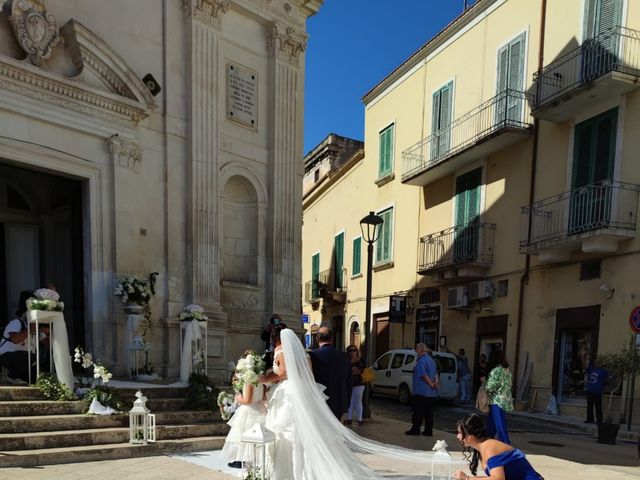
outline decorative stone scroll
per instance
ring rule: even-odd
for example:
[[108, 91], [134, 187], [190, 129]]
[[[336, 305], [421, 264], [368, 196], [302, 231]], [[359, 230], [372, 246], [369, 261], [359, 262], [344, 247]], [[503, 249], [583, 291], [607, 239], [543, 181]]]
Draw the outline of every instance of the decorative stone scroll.
[[114, 162], [121, 166], [131, 169], [135, 171], [139, 171], [139, 167], [142, 159], [142, 150], [135, 142], [122, 138], [118, 135], [114, 135], [108, 139], [109, 148], [113, 158]]
[[18, 43], [27, 54], [30, 61], [36, 65], [42, 66], [45, 60], [49, 58], [53, 49], [60, 40], [55, 18], [45, 10], [44, 0], [7, 0], [3, 7], [3, 12], [7, 15], [15, 33]]
[[274, 23], [267, 38], [267, 49], [278, 58], [285, 60], [298, 67], [300, 54], [306, 49], [306, 35], [296, 33], [292, 27], [287, 27]]
[[228, 63], [226, 68], [227, 88], [227, 106], [226, 115], [228, 119], [251, 128], [256, 128], [257, 124], [257, 91], [258, 87], [257, 72], [251, 70], [234, 63]]
[[230, 9], [230, 0], [182, 0], [183, 9], [186, 15], [188, 15], [195, 19], [215, 27], [219, 27], [220, 17]]

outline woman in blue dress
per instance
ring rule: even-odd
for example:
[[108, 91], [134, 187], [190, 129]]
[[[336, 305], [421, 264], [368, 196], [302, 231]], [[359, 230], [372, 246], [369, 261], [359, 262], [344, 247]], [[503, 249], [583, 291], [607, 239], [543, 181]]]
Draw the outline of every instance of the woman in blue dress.
[[[500, 441], [492, 439], [487, 436], [486, 429], [483, 419], [475, 413], [466, 417], [457, 424], [457, 437], [463, 446], [472, 451], [470, 463], [470, 470], [474, 476], [470, 476], [461, 471], [454, 472], [455, 480], [469, 480], [477, 478], [499, 480], [543, 480], [542, 476], [534, 470], [522, 451]], [[487, 477], [475, 477], [480, 461], [482, 466]]]

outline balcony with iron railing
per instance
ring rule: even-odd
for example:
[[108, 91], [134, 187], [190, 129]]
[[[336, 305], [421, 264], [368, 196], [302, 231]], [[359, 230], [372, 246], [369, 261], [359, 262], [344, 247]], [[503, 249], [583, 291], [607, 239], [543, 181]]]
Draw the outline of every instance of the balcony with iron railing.
[[640, 190], [640, 186], [611, 180], [604, 180], [599, 182], [553, 196], [521, 208], [522, 232], [520, 247], [521, 253], [538, 255], [540, 261], [559, 261], [568, 260], [571, 251], [580, 249], [584, 252], [599, 253], [609, 253], [617, 251], [619, 241], [634, 237], [636, 230], [638, 198]]
[[535, 98], [532, 111], [534, 117], [556, 122], [563, 122], [599, 101], [616, 98], [623, 94], [638, 88], [638, 78], [640, 74], [640, 32], [619, 26], [586, 42], [555, 60], [534, 75]]
[[406, 184], [424, 186], [455, 171], [468, 162], [495, 153], [529, 136], [532, 130], [525, 93], [515, 90], [507, 89], [455, 120], [446, 127], [430, 135], [402, 152], [403, 164], [401, 181]]
[[317, 278], [305, 283], [305, 302], [310, 303], [316, 302], [322, 299], [337, 302], [344, 302], [346, 294], [346, 272], [344, 268], [337, 269], [333, 268], [320, 272]]
[[435, 274], [436, 280], [451, 280], [465, 278], [473, 278], [485, 276], [487, 270], [493, 263], [495, 230], [496, 224], [474, 222], [462, 225], [458, 225], [438, 232], [432, 233], [421, 238], [419, 246], [418, 273], [424, 275]]

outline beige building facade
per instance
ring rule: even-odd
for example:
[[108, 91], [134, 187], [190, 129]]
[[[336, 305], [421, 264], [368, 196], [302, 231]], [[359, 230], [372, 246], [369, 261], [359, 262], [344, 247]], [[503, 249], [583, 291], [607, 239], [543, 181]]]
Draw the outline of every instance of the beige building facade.
[[[544, 409], [552, 392], [564, 413], [583, 414], [586, 403], [584, 395], [585, 370], [591, 355], [618, 350], [631, 334], [629, 315], [640, 299], [634, 278], [640, 262], [636, 221], [640, 172], [634, 160], [640, 116], [640, 94], [636, 88], [640, 65], [640, 5], [628, 0], [571, 0], [565, 1], [479, 0], [365, 95], [365, 157], [344, 166], [327, 185], [305, 195], [302, 258], [303, 282], [313, 281], [316, 270], [335, 269], [336, 234], [345, 231], [343, 265], [346, 281], [342, 303], [330, 307], [342, 309], [344, 342], [361, 342], [371, 328], [376, 357], [387, 350], [424, 342], [436, 348], [465, 349], [476, 372], [478, 356], [503, 347], [514, 374], [514, 384], [527, 383], [523, 398]], [[364, 317], [366, 278], [353, 274], [353, 251], [360, 255], [360, 272], [366, 276], [366, 245], [353, 246], [360, 229], [357, 222], [371, 210], [383, 216], [386, 225], [374, 250], [372, 310], [371, 326]], [[323, 304], [329, 296], [317, 291], [302, 301], [311, 325], [331, 322], [336, 314]], [[312, 257], [319, 254], [321, 268], [314, 270]], [[614, 411], [621, 409], [620, 395], [614, 398]]]
[[20, 290], [55, 283], [66, 305], [65, 313], [71, 346], [82, 345], [117, 374], [126, 374], [130, 357], [127, 318], [113, 292], [117, 280], [128, 274], [145, 276], [158, 271], [156, 296], [152, 300], [151, 362], [160, 376], [177, 377], [180, 359], [178, 315], [188, 303], [201, 304], [208, 314], [208, 375], [215, 380], [227, 380], [227, 364], [248, 347], [260, 347], [259, 333], [274, 311], [286, 320], [299, 319], [300, 252], [303, 98], [307, 18], [319, 10], [322, 0], [117, 0], [106, 2], [95, 0], [4, 0], [0, 21], [0, 216], [2, 257], [0, 291], [3, 318], [12, 314]]

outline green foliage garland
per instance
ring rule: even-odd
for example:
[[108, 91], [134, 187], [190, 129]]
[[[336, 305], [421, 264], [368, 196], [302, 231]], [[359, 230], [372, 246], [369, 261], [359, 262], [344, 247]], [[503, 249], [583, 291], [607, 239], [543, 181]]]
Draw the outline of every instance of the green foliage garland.
[[209, 410], [211, 411], [217, 409], [217, 402], [218, 390], [205, 374], [192, 373], [189, 378], [189, 385], [186, 396], [185, 409], [194, 410]]
[[64, 401], [75, 400], [76, 398], [66, 385], [60, 383], [55, 374], [49, 373], [43, 373], [38, 376], [35, 385], [44, 396], [49, 400]]

